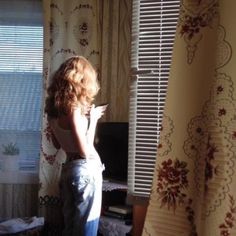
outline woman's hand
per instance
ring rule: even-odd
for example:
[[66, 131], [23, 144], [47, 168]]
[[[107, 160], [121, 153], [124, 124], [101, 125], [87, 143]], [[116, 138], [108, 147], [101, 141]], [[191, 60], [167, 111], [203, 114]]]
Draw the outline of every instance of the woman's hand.
[[106, 109], [108, 105], [108, 104], [100, 106], [95, 107], [94, 103], [91, 107], [90, 112], [90, 119], [93, 120], [97, 120], [101, 118], [103, 116]]

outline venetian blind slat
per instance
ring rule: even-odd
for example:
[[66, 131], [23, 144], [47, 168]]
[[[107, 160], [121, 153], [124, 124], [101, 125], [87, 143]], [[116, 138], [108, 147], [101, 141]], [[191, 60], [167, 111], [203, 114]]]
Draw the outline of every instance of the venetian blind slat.
[[133, 8], [132, 29], [132, 39], [131, 56], [132, 76], [130, 101], [129, 150], [128, 181], [128, 193], [134, 196], [149, 196], [156, 159], [156, 154], [165, 103], [165, 99], [168, 85], [168, 80], [175, 34], [178, 17], [179, 7], [179, 1], [163, 0], [134, 0]]

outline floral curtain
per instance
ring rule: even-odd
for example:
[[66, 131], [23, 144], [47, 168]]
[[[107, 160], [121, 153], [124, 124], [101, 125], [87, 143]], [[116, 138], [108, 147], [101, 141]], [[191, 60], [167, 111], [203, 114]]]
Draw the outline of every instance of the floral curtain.
[[[43, 0], [44, 26], [44, 62], [43, 66], [44, 86], [44, 100], [46, 96], [46, 89], [50, 81], [50, 76], [66, 58], [79, 54], [84, 56], [93, 63], [93, 64], [97, 69], [99, 66], [100, 60], [98, 48], [99, 42], [98, 38], [97, 1], [93, 0], [73, 0], [69, 1], [63, 0]], [[47, 120], [45, 115], [43, 115], [42, 142], [40, 164], [40, 169], [39, 210], [49, 224], [54, 228], [55, 235], [59, 235], [59, 232], [62, 225], [60, 207], [60, 200], [58, 196], [58, 181], [60, 176], [61, 166], [65, 158], [64, 152], [60, 150], [55, 149], [51, 141], [51, 131], [48, 125]], [[58, 228], [58, 232], [55, 231]]]
[[162, 236], [196, 235], [201, 236], [223, 236], [236, 235], [236, 175], [235, 171], [236, 159], [236, 71], [235, 63], [236, 59], [234, 52], [236, 48], [236, 36], [234, 19], [236, 4], [235, 0], [206, 0], [202, 1], [182, 0], [176, 35], [171, 72], [160, 140], [158, 147], [156, 166], [149, 203], [143, 231], [143, 235]]

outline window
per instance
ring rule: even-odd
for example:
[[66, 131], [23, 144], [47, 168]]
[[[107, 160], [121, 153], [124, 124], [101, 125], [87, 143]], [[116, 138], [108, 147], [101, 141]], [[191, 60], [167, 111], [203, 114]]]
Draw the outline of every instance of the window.
[[[0, 123], [0, 156], [2, 156], [3, 145], [15, 142], [20, 150], [20, 154], [18, 162], [18, 171], [24, 173], [37, 173], [40, 147], [41, 112], [42, 90], [42, 72], [43, 50], [43, 33], [42, 10], [42, 2], [38, 0], [0, 0], [1, 9], [0, 10], [0, 81], [1, 85], [0, 90], [0, 112], [1, 116]], [[6, 177], [6, 166], [4, 166], [4, 158], [2, 157], [0, 164], [0, 170]]]
[[130, 195], [135, 196], [148, 197], [150, 193], [156, 159], [157, 145], [159, 137], [168, 82], [169, 73], [171, 61], [172, 51], [179, 11], [179, 0], [133, 0], [132, 32], [131, 62], [132, 72], [132, 79], [130, 89], [130, 107], [129, 130], [129, 152], [128, 175], [128, 191]]

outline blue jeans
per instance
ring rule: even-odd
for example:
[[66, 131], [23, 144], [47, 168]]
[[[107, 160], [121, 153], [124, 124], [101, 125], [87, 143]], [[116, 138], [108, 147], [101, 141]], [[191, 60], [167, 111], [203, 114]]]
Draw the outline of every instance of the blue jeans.
[[60, 183], [60, 188], [63, 205], [64, 222], [65, 226], [63, 233], [63, 236], [97, 236], [98, 226], [101, 208], [102, 190], [102, 175], [103, 167], [100, 160], [90, 159], [80, 159], [78, 160], [70, 161], [63, 166], [62, 171]]

